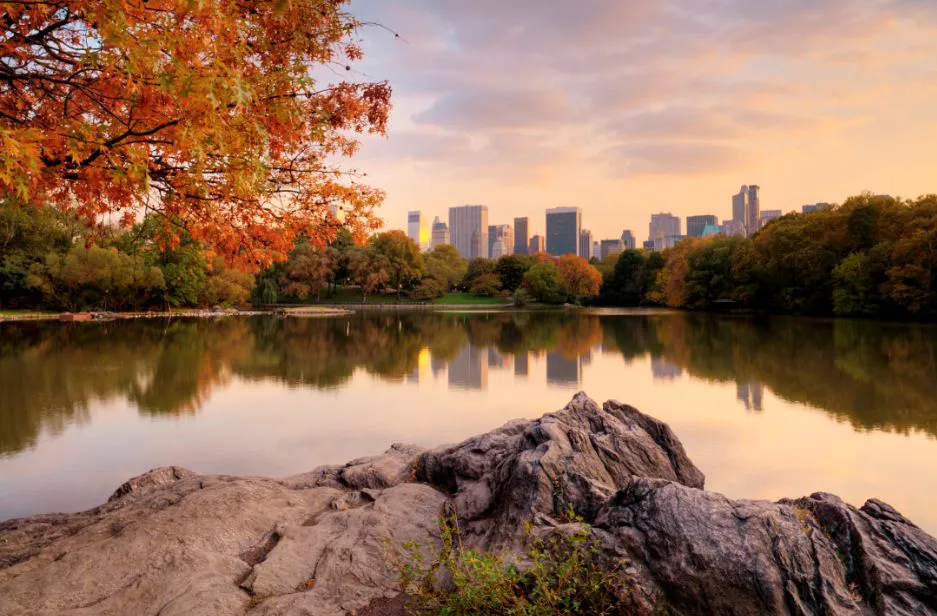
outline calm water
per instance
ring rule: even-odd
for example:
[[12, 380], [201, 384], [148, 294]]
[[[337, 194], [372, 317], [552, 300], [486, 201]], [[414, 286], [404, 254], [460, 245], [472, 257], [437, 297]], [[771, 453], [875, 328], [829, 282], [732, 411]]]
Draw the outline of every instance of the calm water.
[[129, 321], [101, 324], [0, 324], [0, 519], [51, 511], [79, 510], [101, 503], [124, 479], [161, 465], [177, 464], [199, 472], [283, 476], [381, 451], [397, 440], [427, 446], [458, 441], [518, 417], [534, 417], [561, 407], [580, 388], [599, 401], [615, 397], [669, 422], [707, 478], [707, 487], [734, 497], [777, 498], [830, 490], [859, 505], [871, 495], [888, 501], [930, 532], [937, 533], [937, 329], [926, 326], [782, 318], [748, 319], [667, 313], [543, 314], [455, 314], [377, 315], [321, 319], [233, 318], [222, 320]]

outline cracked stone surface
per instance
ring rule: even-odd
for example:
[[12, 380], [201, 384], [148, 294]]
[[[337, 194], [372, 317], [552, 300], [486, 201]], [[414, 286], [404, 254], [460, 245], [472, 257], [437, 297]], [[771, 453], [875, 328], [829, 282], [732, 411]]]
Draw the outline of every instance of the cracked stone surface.
[[858, 509], [827, 493], [778, 502], [734, 500], [703, 490], [704, 479], [668, 426], [625, 405], [610, 401], [601, 406], [578, 393], [566, 408], [536, 420], [519, 420], [456, 445], [426, 451], [398, 444], [382, 454], [280, 480], [201, 475], [176, 467], [157, 469], [124, 483], [102, 506], [82, 513], [43, 515], [0, 523], [0, 615], [319, 615], [399, 613], [398, 578], [406, 544], [438, 545], [438, 520], [444, 511], [457, 511], [470, 547], [516, 550], [522, 546], [524, 522], [533, 522], [536, 532], [562, 532], [568, 507], [584, 517], [607, 555], [626, 560], [646, 613], [751, 615], [758, 614], [937, 614], [937, 542], [885, 503], [872, 499]]

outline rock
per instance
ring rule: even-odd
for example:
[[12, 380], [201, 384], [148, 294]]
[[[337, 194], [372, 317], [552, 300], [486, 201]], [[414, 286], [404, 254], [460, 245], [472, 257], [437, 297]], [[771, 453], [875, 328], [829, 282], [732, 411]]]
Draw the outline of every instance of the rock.
[[497, 430], [471, 439], [457, 446], [441, 448], [424, 454], [418, 464], [417, 477], [452, 495], [458, 516], [468, 522], [469, 533], [480, 535], [478, 545], [486, 547], [523, 540], [524, 523], [545, 516], [562, 518], [570, 507], [589, 522], [610, 496], [627, 485], [633, 475], [666, 479], [702, 489], [705, 477], [688, 458], [681, 444], [668, 426], [616, 402], [607, 402], [602, 410], [583, 393], [578, 393], [565, 408], [534, 421], [514, 421]]
[[707, 613], [733, 615], [790, 614], [861, 614], [904, 615], [937, 613], [937, 542], [886, 505], [871, 500], [859, 511], [831, 495], [818, 494], [795, 501], [770, 502], [737, 500], [661, 480], [635, 478], [626, 488], [614, 496], [598, 515], [593, 529], [610, 555], [629, 559], [647, 606], [660, 610], [665, 607], [679, 614]]
[[592, 525], [592, 533], [606, 556], [627, 561], [625, 574], [633, 578], [637, 603], [652, 614], [937, 614], [937, 542], [886, 504], [871, 499], [859, 510], [826, 493], [777, 502], [733, 500], [703, 490], [704, 479], [668, 426], [616, 401], [600, 407], [579, 393], [566, 408], [533, 421], [514, 421], [489, 433], [431, 451], [396, 444], [384, 454], [280, 480], [199, 475], [177, 467], [157, 469], [121, 485], [107, 503], [84, 513], [40, 516], [0, 523], [0, 614], [139, 615], [223, 614], [282, 615], [404, 614], [406, 605], [398, 595], [398, 575], [411, 542], [428, 548], [439, 544], [438, 519], [445, 512], [457, 512], [469, 547], [518, 550], [528, 521], [539, 536], [572, 528], [566, 513], [571, 509]]
[[197, 476], [197, 474], [182, 468], [173, 466], [160, 468], [152, 470], [144, 474], [129, 480], [123, 484], [109, 497], [108, 502], [117, 500], [131, 494], [138, 494], [156, 488], [187, 478]]

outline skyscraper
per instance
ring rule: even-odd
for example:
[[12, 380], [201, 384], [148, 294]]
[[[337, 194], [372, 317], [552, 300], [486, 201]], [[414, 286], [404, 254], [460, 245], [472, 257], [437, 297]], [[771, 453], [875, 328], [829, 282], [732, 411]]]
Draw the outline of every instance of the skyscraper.
[[450, 234], [448, 225], [440, 220], [439, 217], [436, 217], [432, 226], [432, 235], [431, 246], [434, 248], [438, 246], [450, 243]]
[[616, 255], [621, 253], [625, 250], [624, 243], [619, 239], [601, 240], [599, 259], [603, 260], [611, 255]]
[[449, 227], [451, 242], [463, 257], [470, 260], [481, 257], [488, 257], [488, 207], [479, 205], [467, 205], [449, 208]]
[[601, 259], [601, 250], [599, 241], [593, 241], [592, 247], [592, 251], [591, 256], [598, 259]]
[[631, 230], [624, 230], [622, 234], [621, 239], [626, 250], [634, 250], [637, 246], [635, 237]]
[[412, 240], [419, 246], [421, 250], [425, 250], [429, 247], [430, 239], [430, 231], [425, 219], [420, 211], [410, 211], [408, 214], [408, 237]]
[[528, 249], [528, 254], [533, 255], [539, 253], [545, 252], [544, 240], [542, 236], [538, 235], [534, 235], [530, 240], [530, 243]]
[[703, 236], [703, 232], [708, 225], [718, 226], [719, 224], [718, 218], [714, 215], [698, 215], [687, 217], [687, 236], [689, 237], [698, 238]]
[[[511, 225], [488, 225], [488, 234], [489, 258], [496, 259], [508, 255], [513, 254], [514, 244], [514, 232]], [[500, 243], [497, 256], [495, 253], [495, 247]]]
[[580, 238], [579, 255], [587, 260], [591, 258], [592, 246], [592, 232], [589, 230], [582, 230], [580, 233]]
[[514, 218], [514, 231], [515, 235], [514, 254], [523, 255], [528, 254], [529, 244], [529, 238], [528, 217]]
[[763, 228], [766, 225], [773, 220], [783, 217], [783, 210], [766, 210], [761, 212], [759, 220], [759, 229]]
[[733, 221], [736, 225], [741, 224], [744, 228], [747, 235], [752, 235], [759, 229], [760, 208], [760, 197], [759, 195], [760, 187], [756, 185], [747, 186], [743, 185], [738, 194], [732, 197], [733, 209]]
[[578, 255], [581, 226], [581, 209], [572, 207], [547, 209], [546, 214], [546, 251], [553, 256], [560, 256], [568, 254]]
[[[757, 230], [759, 225], [761, 209], [760, 206], [760, 186], [756, 185], [749, 185], [749, 209], [747, 218], [750, 222], [754, 230]], [[750, 231], [752, 234], [754, 231]]]
[[681, 236], [681, 219], [669, 213], [661, 213], [657, 214], [653, 214], [649, 226], [649, 242], [653, 242], [654, 250], [662, 250], [670, 245], [674, 244]]
[[811, 213], [815, 212], [828, 210], [831, 208], [831, 204], [823, 202], [820, 203], [804, 205], [802, 208], [802, 213]]

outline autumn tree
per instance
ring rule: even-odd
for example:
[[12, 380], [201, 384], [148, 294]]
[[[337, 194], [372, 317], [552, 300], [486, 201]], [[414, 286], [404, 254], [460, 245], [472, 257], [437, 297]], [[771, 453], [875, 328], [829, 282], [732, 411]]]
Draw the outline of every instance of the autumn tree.
[[318, 250], [306, 241], [301, 241], [292, 252], [288, 261], [283, 268], [283, 272], [279, 287], [284, 295], [303, 302], [312, 294], [316, 294], [316, 302], [320, 299], [322, 290], [328, 287], [333, 275], [334, 263], [331, 254], [326, 250]]
[[350, 65], [363, 56], [355, 35], [363, 24], [346, 10], [347, 0], [235, 1], [223, 0], [37, 0], [28, 2], [0, 2], [0, 195], [35, 203], [49, 202], [91, 221], [107, 216], [130, 224], [142, 214], [159, 216], [175, 242], [183, 230], [218, 253], [245, 264], [263, 264], [284, 257], [299, 235], [307, 235], [316, 246], [326, 243], [339, 229], [338, 219], [360, 236], [377, 221], [373, 212], [383, 195], [355, 181], [358, 175], [335, 162], [357, 152], [356, 133], [384, 133], [390, 106], [388, 84], [319, 79], [320, 75], [352, 74]]
[[559, 276], [559, 284], [562, 291], [572, 298], [589, 297], [597, 295], [601, 289], [602, 281], [602, 274], [584, 258], [570, 254], [560, 257], [557, 265]]
[[496, 273], [480, 275], [475, 279], [470, 289], [471, 293], [477, 296], [484, 297], [493, 297], [498, 294], [502, 287], [502, 282]]

